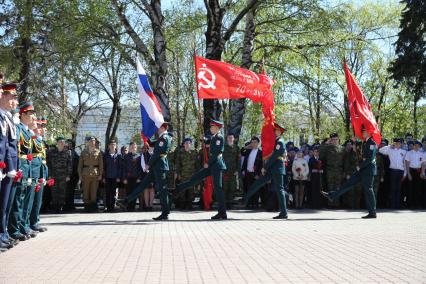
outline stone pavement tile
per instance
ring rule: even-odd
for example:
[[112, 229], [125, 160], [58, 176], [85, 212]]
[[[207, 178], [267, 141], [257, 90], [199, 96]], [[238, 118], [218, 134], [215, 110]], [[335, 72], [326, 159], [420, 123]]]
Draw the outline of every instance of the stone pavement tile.
[[36, 238], [23, 243], [0, 256], [0, 283], [58, 283], [165, 283], [347, 283], [359, 283], [364, 282], [381, 283], [400, 282], [419, 283], [426, 282], [426, 256], [420, 252], [426, 251], [426, 213], [409, 211], [393, 212], [382, 212], [377, 220], [361, 220], [362, 212], [330, 211], [290, 212], [291, 221], [274, 221], [270, 219], [275, 214], [266, 212], [252, 213], [233, 211], [228, 214], [233, 220], [222, 222], [211, 222], [207, 220], [212, 212], [172, 212], [170, 222], [154, 222], [149, 219], [157, 213], [139, 213], [52, 215], [43, 216], [43, 221], [50, 229]]

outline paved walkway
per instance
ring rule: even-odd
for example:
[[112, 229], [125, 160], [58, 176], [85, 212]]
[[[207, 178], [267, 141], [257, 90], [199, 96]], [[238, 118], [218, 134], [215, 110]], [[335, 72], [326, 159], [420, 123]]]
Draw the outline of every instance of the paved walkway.
[[381, 212], [377, 220], [363, 220], [359, 218], [365, 212], [327, 211], [290, 211], [290, 221], [271, 220], [275, 213], [234, 211], [229, 212], [230, 221], [209, 221], [212, 212], [173, 212], [170, 216], [172, 220], [167, 222], [156, 222], [151, 220], [158, 212], [140, 213], [50, 215], [44, 216], [43, 221], [49, 230], [36, 238], [19, 244], [16, 248], [0, 255], [0, 283], [201, 283], [362, 283], [366, 282], [397, 283], [426, 283], [426, 212]]

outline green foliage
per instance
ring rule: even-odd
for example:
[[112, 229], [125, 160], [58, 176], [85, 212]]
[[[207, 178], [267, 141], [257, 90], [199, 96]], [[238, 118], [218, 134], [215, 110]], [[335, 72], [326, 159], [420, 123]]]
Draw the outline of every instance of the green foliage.
[[[252, 57], [252, 69], [257, 72], [264, 70], [277, 82], [273, 88], [275, 96], [275, 113], [278, 121], [287, 127], [286, 139], [294, 140], [321, 139], [333, 131], [345, 136], [352, 135], [344, 102], [346, 93], [342, 62], [344, 58], [371, 104], [384, 136], [390, 137], [414, 130], [413, 118], [414, 104], [412, 89], [407, 90], [404, 85], [394, 87], [401, 77], [391, 77], [387, 67], [398, 65], [399, 75], [408, 74], [404, 80], [413, 80], [413, 70], [424, 63], [424, 50], [419, 47], [405, 53], [400, 47], [423, 32], [414, 26], [424, 20], [420, 1], [411, 1], [420, 7], [408, 7], [404, 9], [396, 56], [392, 44], [398, 31], [398, 19], [403, 7], [395, 3], [387, 2], [362, 1], [352, 4], [315, 0], [260, 1], [255, 18], [256, 32]], [[32, 40], [30, 82], [30, 97], [36, 101], [37, 110], [50, 116], [51, 133], [69, 136], [86, 110], [106, 103], [108, 97], [93, 77], [107, 83], [106, 64], [100, 55], [103, 50], [117, 50], [125, 58], [127, 66], [120, 73], [120, 85], [127, 94], [119, 104], [128, 105], [137, 104], [137, 93], [133, 84], [134, 70], [129, 64], [134, 59], [136, 50], [121, 24], [109, 0], [75, 0], [33, 1], [32, 11], [28, 11], [24, 0], [13, 0], [1, 5], [5, 15], [0, 20], [4, 29], [0, 35], [0, 71], [5, 72], [8, 80], [17, 80], [21, 66], [14, 48], [19, 45], [22, 37], [29, 34]], [[165, 79], [176, 143], [181, 142], [185, 136], [200, 137], [202, 130], [198, 117], [193, 59], [193, 54], [203, 55], [205, 51], [206, 9], [196, 1], [185, 1], [176, 2], [174, 7], [163, 3], [164, 33], [167, 44], [168, 75]], [[139, 8], [136, 1], [119, 1], [126, 9], [129, 20], [153, 55], [152, 27], [147, 17]], [[248, 102], [240, 141], [245, 141], [252, 135], [260, 135], [263, 119], [260, 104]], [[222, 60], [240, 65], [245, 23], [242, 19], [230, 40], [226, 43]], [[231, 5], [223, 22], [226, 28], [247, 1], [230, 1]], [[426, 117], [425, 104], [420, 100], [418, 104], [417, 113], [419, 136], [425, 133]], [[29, 30], [23, 27], [14, 11], [30, 16], [32, 20]], [[420, 56], [423, 51], [423, 57], [414, 64], [408, 64], [405, 55], [412, 59]], [[222, 115], [225, 120], [232, 115], [226, 107]], [[139, 130], [135, 130], [135, 139], [139, 141]], [[404, 68], [409, 68], [407, 73], [403, 73]]]

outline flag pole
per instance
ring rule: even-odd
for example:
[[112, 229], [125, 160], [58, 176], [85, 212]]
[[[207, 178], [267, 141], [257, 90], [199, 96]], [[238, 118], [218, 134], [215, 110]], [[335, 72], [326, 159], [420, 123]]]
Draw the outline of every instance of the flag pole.
[[[197, 74], [195, 74], [196, 80], [197, 99], [198, 111], [198, 118], [199, 124], [201, 128], [200, 135], [201, 133], [201, 141], [203, 152], [204, 163], [205, 165], [208, 161], [208, 154], [204, 139], [205, 134], [201, 110], [201, 101], [199, 95], [198, 89]], [[210, 199], [210, 203], [206, 203], [206, 193], [207, 192], [203, 191], [202, 196], [203, 196], [203, 200], [204, 210], [210, 210], [211, 201]], [[195, 73], [198, 68], [197, 69], [196, 52], [196, 46], [195, 35], [194, 37], [194, 43], [193, 54], [195, 69]], [[204, 191], [209, 186], [205, 183], [209, 184], [209, 178], [207, 178], [204, 183]]]

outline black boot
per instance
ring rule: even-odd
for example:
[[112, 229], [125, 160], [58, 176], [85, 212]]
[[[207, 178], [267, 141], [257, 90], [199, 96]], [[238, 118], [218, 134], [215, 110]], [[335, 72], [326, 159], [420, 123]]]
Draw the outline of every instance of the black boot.
[[288, 219], [288, 216], [283, 214], [279, 214], [278, 216], [273, 217], [273, 219]]
[[211, 217], [211, 220], [225, 220], [227, 219], [227, 215], [226, 212], [218, 212], [217, 214]]
[[168, 215], [162, 214], [160, 216], [152, 218], [153, 220], [158, 221], [164, 221], [168, 220]]
[[377, 217], [376, 213], [369, 213], [368, 215], [361, 217], [364, 219], [372, 219], [377, 218]]

